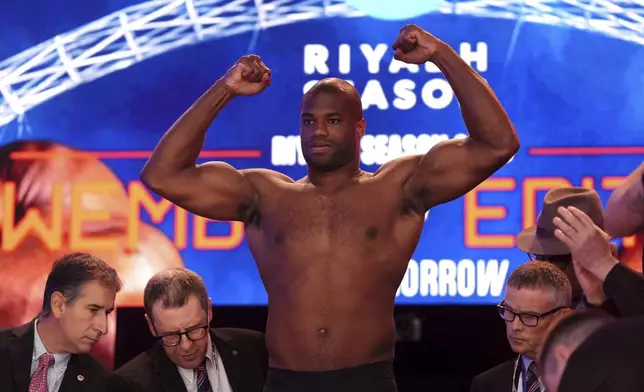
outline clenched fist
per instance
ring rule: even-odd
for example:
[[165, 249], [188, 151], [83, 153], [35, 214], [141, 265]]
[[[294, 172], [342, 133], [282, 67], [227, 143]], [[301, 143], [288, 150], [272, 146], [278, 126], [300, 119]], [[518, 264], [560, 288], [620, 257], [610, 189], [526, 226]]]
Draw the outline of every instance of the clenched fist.
[[256, 55], [249, 55], [241, 58], [229, 69], [223, 79], [223, 81], [230, 90], [236, 95], [250, 96], [261, 92], [270, 84], [271, 70], [265, 66], [260, 57]]
[[399, 35], [392, 47], [395, 51], [394, 55], [395, 59], [412, 64], [421, 64], [432, 60], [433, 56], [444, 43], [426, 31], [415, 25], [405, 25], [400, 31]]

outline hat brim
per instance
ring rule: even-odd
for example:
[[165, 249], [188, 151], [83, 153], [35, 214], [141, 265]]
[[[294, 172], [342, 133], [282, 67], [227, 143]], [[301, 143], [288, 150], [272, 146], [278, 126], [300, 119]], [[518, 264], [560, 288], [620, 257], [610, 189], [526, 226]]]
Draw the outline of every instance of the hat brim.
[[516, 239], [517, 245], [523, 252], [531, 254], [542, 255], [566, 255], [571, 253], [567, 246], [555, 237], [548, 237], [538, 236], [536, 233], [536, 226], [532, 226], [524, 230], [518, 234]]

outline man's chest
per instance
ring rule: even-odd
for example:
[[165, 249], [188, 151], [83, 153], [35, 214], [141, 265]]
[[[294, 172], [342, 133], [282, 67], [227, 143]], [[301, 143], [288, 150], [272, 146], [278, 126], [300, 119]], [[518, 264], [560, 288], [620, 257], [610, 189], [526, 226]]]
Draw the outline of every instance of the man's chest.
[[289, 239], [300, 241], [311, 239], [325, 239], [337, 241], [343, 239], [349, 239], [353, 241], [374, 240], [390, 233], [397, 223], [406, 219], [402, 209], [402, 202], [390, 193], [355, 189], [355, 190], [326, 194], [311, 191], [297, 192], [284, 192], [262, 205], [260, 230], [274, 242], [279, 243]]

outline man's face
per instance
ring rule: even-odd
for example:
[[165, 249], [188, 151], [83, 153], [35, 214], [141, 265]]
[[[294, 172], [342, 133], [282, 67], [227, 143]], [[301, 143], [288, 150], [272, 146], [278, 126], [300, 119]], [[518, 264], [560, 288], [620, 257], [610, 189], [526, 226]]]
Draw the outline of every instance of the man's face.
[[[196, 296], [191, 296], [184, 306], [177, 308], [164, 308], [160, 300], [152, 306], [152, 317], [146, 315], [151, 333], [158, 337], [168, 336], [190, 331], [188, 337], [185, 333], [177, 339], [178, 343], [171, 346], [163, 345], [165, 351], [170, 360], [178, 366], [187, 369], [194, 369], [202, 363], [205, 357], [210, 340], [208, 330], [208, 326], [212, 317], [210, 309], [206, 311]], [[202, 336], [198, 339], [193, 339], [197, 336]]]
[[[505, 321], [506, 325], [506, 335], [513, 351], [525, 355], [530, 358], [536, 359], [542, 343], [546, 336], [549, 326], [555, 318], [555, 314], [540, 317], [536, 326], [532, 327], [524, 325], [517, 315], [513, 321]], [[506, 291], [504, 302], [505, 306], [517, 313], [521, 313], [525, 312], [529, 313], [542, 314], [553, 310], [558, 307], [553, 292], [546, 289], [518, 288], [508, 287]]]
[[316, 92], [310, 96], [306, 97], [302, 103], [300, 132], [303, 155], [308, 165], [322, 171], [334, 171], [346, 165], [356, 158], [357, 148], [364, 125], [364, 120], [356, 119], [350, 108], [350, 103], [342, 94], [330, 92]]
[[61, 310], [54, 312], [54, 316], [58, 319], [61, 327], [62, 333], [66, 341], [67, 350], [72, 353], [89, 353], [102, 336], [108, 333], [108, 315], [113, 311], [116, 293], [116, 290], [106, 287], [95, 281], [87, 283], [81, 287], [78, 297], [70, 303], [62, 305]]

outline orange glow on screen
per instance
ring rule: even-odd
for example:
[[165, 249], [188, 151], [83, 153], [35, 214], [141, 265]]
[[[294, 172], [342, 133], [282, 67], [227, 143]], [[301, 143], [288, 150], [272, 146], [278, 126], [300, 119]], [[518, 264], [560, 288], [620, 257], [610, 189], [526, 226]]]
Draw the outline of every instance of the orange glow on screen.
[[[3, 207], [1, 237], [2, 251], [14, 251], [26, 237], [31, 236], [38, 237], [49, 250], [56, 250], [63, 247], [63, 238], [69, 238], [69, 247], [72, 251], [109, 250], [118, 248], [117, 240], [108, 236], [92, 235], [91, 238], [83, 235], [83, 224], [108, 221], [110, 216], [108, 211], [86, 210], [82, 201], [84, 195], [114, 192], [119, 190], [120, 184], [112, 182], [76, 182], [71, 185], [71, 198], [69, 212], [69, 223], [66, 227], [64, 218], [63, 185], [58, 183], [53, 186], [51, 204], [48, 218], [36, 208], [28, 208], [23, 218], [16, 224], [16, 185], [10, 182], [1, 184]], [[139, 182], [130, 182], [127, 187], [129, 204], [127, 230], [128, 248], [136, 249], [140, 234], [141, 216], [144, 211], [153, 223], [160, 224], [169, 219], [173, 219], [174, 226], [173, 241], [178, 250], [187, 248], [188, 241], [188, 225], [192, 224], [194, 235], [192, 243], [193, 248], [199, 250], [229, 250], [237, 248], [242, 242], [244, 237], [243, 222], [216, 222], [229, 225], [228, 235], [209, 235], [207, 231], [208, 225], [215, 222], [189, 213], [164, 199], [155, 200], [151, 193]]]

